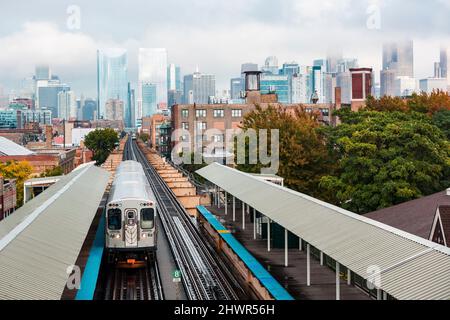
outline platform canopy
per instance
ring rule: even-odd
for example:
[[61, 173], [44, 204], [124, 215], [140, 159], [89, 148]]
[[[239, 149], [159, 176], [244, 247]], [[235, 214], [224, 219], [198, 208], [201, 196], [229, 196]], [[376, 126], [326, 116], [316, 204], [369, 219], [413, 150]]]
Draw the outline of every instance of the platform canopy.
[[104, 194], [110, 174], [106, 171], [95, 166], [91, 163], [80, 167], [71, 173], [63, 177], [45, 191], [8, 217], [0, 222], [0, 300], [7, 299], [25, 299], [29, 300], [40, 299], [56, 300], [60, 299], [66, 285], [69, 276], [66, 270], [75, 264], [92, 222]]
[[214, 163], [197, 171], [199, 175], [255, 209], [365, 279], [376, 279], [379, 288], [397, 299], [413, 300], [418, 299], [450, 299], [450, 249], [419, 237], [359, 215], [311, 197], [257, 178], [251, 175], [217, 163]]

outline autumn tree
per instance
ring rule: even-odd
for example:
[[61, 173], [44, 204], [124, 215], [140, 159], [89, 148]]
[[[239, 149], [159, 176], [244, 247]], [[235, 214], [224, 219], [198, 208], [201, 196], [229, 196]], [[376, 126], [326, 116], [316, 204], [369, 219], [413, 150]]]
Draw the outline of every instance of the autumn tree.
[[[246, 115], [241, 126], [244, 134], [249, 129], [254, 129], [259, 137], [260, 130], [268, 129], [268, 143], [270, 146], [270, 130], [279, 129], [279, 166], [278, 175], [282, 176], [285, 180], [285, 185], [290, 188], [314, 196], [319, 196], [318, 185], [321, 177], [333, 171], [333, 161], [320, 134], [317, 130], [319, 126], [314, 114], [307, 113], [302, 106], [295, 107], [286, 109], [285, 107], [271, 106], [264, 108], [257, 106], [255, 110]], [[250, 164], [248, 156], [250, 150], [246, 150], [246, 159], [245, 163], [238, 164], [237, 168], [242, 171], [253, 173], [259, 173], [264, 166], [261, 162], [254, 164]], [[238, 148], [235, 148], [235, 155], [237, 159]], [[246, 149], [250, 147], [246, 142]]]
[[15, 161], [11, 161], [13, 162], [0, 163], [0, 175], [7, 179], [16, 179], [16, 185], [17, 203], [19, 207], [23, 204], [23, 199], [24, 195], [23, 192], [24, 186], [24, 182], [29, 178], [33, 171], [32, 166], [28, 162], [24, 161], [19, 162]]
[[338, 158], [338, 169], [335, 175], [331, 174], [321, 178], [320, 187], [331, 197], [327, 200], [345, 208], [361, 214], [400, 203], [439, 191], [449, 186], [450, 160], [450, 145], [443, 133], [438, 127], [432, 124], [429, 116], [415, 112], [380, 112], [363, 110], [359, 112], [353, 112], [346, 110], [342, 110], [337, 113], [343, 123], [339, 127], [323, 129], [327, 139], [329, 148]]
[[110, 154], [119, 143], [119, 139], [118, 135], [114, 130], [110, 128], [104, 129], [98, 129], [89, 133], [85, 138], [85, 146], [93, 152], [93, 158], [98, 166], [104, 163]]

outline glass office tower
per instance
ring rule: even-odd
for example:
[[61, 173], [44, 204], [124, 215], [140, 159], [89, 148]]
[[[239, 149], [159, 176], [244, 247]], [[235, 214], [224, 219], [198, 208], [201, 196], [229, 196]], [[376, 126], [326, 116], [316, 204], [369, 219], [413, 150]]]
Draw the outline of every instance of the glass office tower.
[[139, 69], [138, 102], [138, 108], [139, 116], [144, 116], [144, 98], [142, 89], [144, 88], [143, 84], [145, 83], [154, 85], [156, 89], [156, 105], [162, 109], [166, 108], [168, 100], [167, 97], [168, 88], [167, 73], [168, 63], [167, 50], [164, 48], [140, 48], [139, 53]]
[[[110, 48], [106, 49], [97, 50], [97, 61], [98, 111], [99, 117], [101, 118], [105, 117], [105, 108], [106, 102], [110, 99], [117, 99], [123, 101], [126, 112], [129, 112], [128, 103], [128, 66], [127, 53], [126, 49], [116, 48]], [[125, 119], [129, 118], [127, 114], [125, 114]]]
[[150, 83], [142, 83], [142, 89], [141, 87], [142, 97], [142, 117], [146, 117], [151, 116], [157, 113], [158, 112], [157, 105], [157, 85]]

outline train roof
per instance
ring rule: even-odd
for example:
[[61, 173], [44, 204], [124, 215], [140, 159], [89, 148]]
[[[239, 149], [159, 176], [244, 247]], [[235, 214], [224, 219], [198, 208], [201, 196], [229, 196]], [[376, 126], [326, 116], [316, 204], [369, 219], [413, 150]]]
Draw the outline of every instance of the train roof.
[[126, 199], [138, 199], [155, 201], [155, 198], [153, 194], [144, 171], [141, 164], [135, 161], [124, 161], [118, 167], [112, 186], [108, 202], [118, 201]]

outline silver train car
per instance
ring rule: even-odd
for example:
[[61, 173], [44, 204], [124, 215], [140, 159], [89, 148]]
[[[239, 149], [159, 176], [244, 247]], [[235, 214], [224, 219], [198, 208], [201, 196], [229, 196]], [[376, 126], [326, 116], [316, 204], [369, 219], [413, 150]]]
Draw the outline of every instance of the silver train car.
[[124, 161], [119, 165], [111, 188], [109, 197], [106, 208], [105, 246], [108, 253], [108, 262], [134, 264], [147, 259], [149, 253], [154, 253], [157, 247], [157, 232], [156, 225], [157, 203], [141, 164], [135, 161]]

